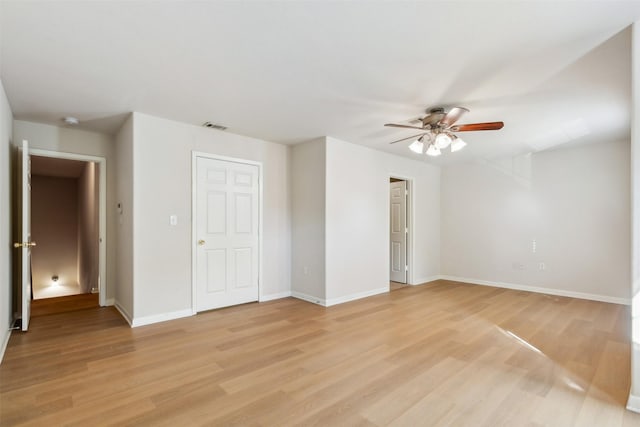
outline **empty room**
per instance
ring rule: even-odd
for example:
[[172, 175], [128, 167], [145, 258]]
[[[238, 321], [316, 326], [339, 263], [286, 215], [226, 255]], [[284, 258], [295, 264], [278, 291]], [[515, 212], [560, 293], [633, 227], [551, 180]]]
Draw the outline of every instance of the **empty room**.
[[640, 1], [545, 2], [539, 1], [64, 1], [0, 0], [0, 426], [159, 426], [250, 425], [273, 426], [640, 426]]

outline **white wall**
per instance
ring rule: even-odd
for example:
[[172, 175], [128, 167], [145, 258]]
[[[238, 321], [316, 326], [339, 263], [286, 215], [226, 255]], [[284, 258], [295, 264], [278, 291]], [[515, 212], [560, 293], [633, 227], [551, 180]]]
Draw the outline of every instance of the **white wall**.
[[631, 384], [628, 408], [640, 413], [640, 82], [639, 78], [640, 74], [640, 20], [632, 25], [632, 50], [631, 54], [632, 62], [632, 86], [631, 103], [632, 107], [631, 122], [631, 180], [632, 224], [631, 269], [632, 325]]
[[327, 171], [326, 190], [326, 295], [328, 305], [354, 298], [378, 293], [389, 288], [390, 239], [389, 234], [390, 215], [389, 198], [390, 176], [402, 177], [411, 180], [413, 187], [413, 219], [412, 236], [415, 258], [409, 260], [411, 283], [416, 284], [437, 278], [440, 270], [440, 169], [425, 162], [392, 155], [327, 137], [326, 164]]
[[134, 205], [133, 190], [134, 183], [133, 176], [133, 142], [134, 138], [133, 117], [129, 116], [115, 137], [115, 159], [118, 166], [115, 189], [115, 196], [112, 203], [108, 205], [108, 209], [116, 214], [116, 238], [115, 243], [116, 249], [115, 301], [115, 305], [130, 323], [132, 322], [134, 306], [134, 286], [133, 253], [134, 237], [133, 214]]
[[[629, 252], [630, 239], [629, 194], [629, 142], [613, 142], [547, 151], [499, 161], [444, 167], [442, 178], [442, 274], [449, 277], [532, 287], [573, 295], [619, 302], [629, 302]], [[545, 263], [544, 270], [540, 270], [540, 263]], [[537, 252], [533, 253], [534, 238]]]
[[[290, 292], [290, 226], [289, 155], [288, 147], [234, 134], [158, 118], [134, 112], [133, 118], [134, 136], [133, 152], [134, 240], [134, 324], [184, 315], [192, 309], [191, 259], [192, 247], [191, 224], [192, 150], [259, 162], [263, 164], [263, 222], [261, 299]], [[177, 215], [178, 223], [175, 227], [169, 224], [169, 215]]]
[[9, 338], [9, 330], [12, 320], [11, 267], [11, 249], [12, 245], [11, 232], [11, 198], [10, 194], [11, 172], [10, 159], [11, 155], [12, 129], [13, 116], [1, 80], [0, 83], [0, 362]]
[[79, 293], [78, 280], [78, 233], [79, 229], [78, 214], [78, 179], [46, 176], [35, 175], [31, 176], [31, 230], [32, 240], [38, 244], [31, 252], [32, 264], [32, 279], [35, 299], [50, 297], [46, 291], [51, 287], [51, 277], [55, 275], [59, 277], [58, 285], [62, 285], [66, 288], [77, 288], [76, 293]]
[[86, 162], [82, 175], [78, 180], [78, 281], [83, 293], [89, 293], [94, 288], [98, 289], [99, 265], [99, 219], [98, 212], [99, 200], [98, 196], [99, 192], [99, 185], [98, 164], [94, 162]]
[[292, 258], [291, 291], [293, 295], [314, 302], [324, 301], [326, 297], [325, 286], [325, 191], [326, 169], [325, 155], [326, 149], [325, 137], [305, 143], [296, 145], [291, 148], [291, 180], [292, 208]]
[[73, 128], [48, 125], [18, 120], [14, 120], [13, 125], [14, 141], [28, 140], [30, 149], [37, 149], [102, 157], [106, 158], [107, 168], [106, 198], [107, 210], [106, 227], [107, 231], [106, 254], [106, 277], [102, 279], [107, 285], [107, 300], [113, 299], [115, 295], [115, 282], [111, 279], [116, 277], [116, 226], [115, 195], [115, 181], [117, 173], [115, 158], [115, 144], [112, 136]]

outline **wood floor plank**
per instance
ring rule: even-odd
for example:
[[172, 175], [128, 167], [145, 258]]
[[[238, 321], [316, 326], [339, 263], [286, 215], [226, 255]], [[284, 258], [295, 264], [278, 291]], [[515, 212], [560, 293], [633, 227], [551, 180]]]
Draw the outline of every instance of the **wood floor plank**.
[[398, 387], [385, 393], [380, 399], [373, 404], [366, 407], [361, 410], [362, 415], [377, 425], [388, 425], [394, 420], [400, 416], [419, 401], [425, 397], [425, 390], [434, 390], [450, 376], [452, 372], [456, 372], [464, 368], [466, 362], [451, 358], [446, 358], [429, 369], [424, 371], [407, 381], [402, 387]]
[[96, 295], [86, 295], [34, 301], [30, 332], [13, 332], [0, 369], [0, 426], [108, 425], [153, 426], [248, 425], [384, 426], [388, 425], [507, 426], [640, 426], [640, 415], [624, 410], [630, 383], [630, 307], [446, 281], [436, 281], [423, 286], [395, 286], [392, 292], [327, 308], [291, 298], [244, 305], [202, 313], [197, 316], [131, 329], [113, 307], [98, 308]]

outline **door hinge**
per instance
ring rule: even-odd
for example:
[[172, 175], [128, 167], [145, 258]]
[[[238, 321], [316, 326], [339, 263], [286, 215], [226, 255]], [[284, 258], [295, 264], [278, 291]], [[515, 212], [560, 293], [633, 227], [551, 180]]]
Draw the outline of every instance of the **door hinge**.
[[408, 196], [408, 191], [409, 190], [405, 189], [405, 196]]
[[408, 272], [408, 265], [405, 265], [405, 272]]
[[408, 234], [408, 227], [405, 228], [405, 233]]

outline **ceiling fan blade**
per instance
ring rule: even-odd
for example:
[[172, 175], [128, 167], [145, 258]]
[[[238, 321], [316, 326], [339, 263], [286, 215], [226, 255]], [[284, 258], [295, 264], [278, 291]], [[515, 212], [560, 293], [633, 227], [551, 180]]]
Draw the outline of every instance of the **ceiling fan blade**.
[[503, 128], [504, 124], [503, 122], [488, 122], [484, 123], [464, 124], [454, 126], [450, 128], [450, 131], [455, 132], [471, 131], [490, 130], [498, 130]]
[[469, 111], [468, 109], [461, 107], [453, 107], [439, 122], [440, 124], [446, 126], [450, 126], [454, 124], [458, 120], [462, 117], [462, 115]]
[[416, 138], [417, 139], [418, 137], [426, 135], [429, 132], [424, 132], [426, 133], [423, 133], [400, 139], [389, 143], [390, 144], [394, 144], [398, 142], [404, 141], [410, 139]]
[[408, 125], [396, 124], [386, 124], [383, 126], [389, 127], [406, 128], [422, 130], [428, 130], [421, 127], [412, 126]]
[[445, 112], [435, 111], [424, 117], [422, 120], [423, 125], [434, 125], [438, 123], [445, 115]]

